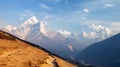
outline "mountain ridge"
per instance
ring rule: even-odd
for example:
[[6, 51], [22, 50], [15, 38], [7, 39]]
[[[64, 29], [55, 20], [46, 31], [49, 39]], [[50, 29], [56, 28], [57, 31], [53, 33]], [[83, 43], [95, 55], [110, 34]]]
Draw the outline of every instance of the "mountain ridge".
[[[7, 37], [7, 38], [5, 38], [5, 36], [3, 36], [5, 39], [8, 39], [8, 40], [15, 40], [15, 37], [16, 39], [20, 40], [26, 43], [28, 43], [30, 45], [34, 47], [41, 49], [44, 51], [49, 53], [49, 55], [53, 55], [63, 59], [66, 59], [67, 60], [66, 58], [60, 57], [59, 55], [57, 55], [47, 50], [47, 49], [43, 48], [38, 45], [37, 45], [33, 43], [23, 40], [11, 34], [10, 34], [2, 30], [0, 30], [0, 32], [2, 32], [9, 35], [12, 36], [12, 37]], [[0, 38], [3, 38], [0, 36]], [[12, 37], [14, 37], [13, 39]], [[70, 61], [72, 61], [71, 59]], [[0, 35], [2, 35], [0, 34]], [[74, 61], [73, 61], [74, 62]]]
[[[60, 66], [59, 66], [59, 63], [62, 62], [62, 63], [67, 65], [68, 64], [68, 66], [70, 65], [71, 67], [77, 67], [77, 64], [74, 63], [73, 61], [71, 62], [37, 45], [34, 44], [23, 40], [18, 38], [16, 36], [14, 36], [6, 32], [2, 31], [2, 30], [0, 30], [0, 38], [2, 38], [2, 39], [0, 39], [1, 44], [3, 41], [6, 41], [7, 42], [9, 40], [10, 37], [15, 39], [16, 41], [21, 41], [21, 44], [22, 44], [22, 42], [24, 42], [24, 46], [26, 46], [25, 52], [27, 50], [27, 47], [32, 46], [33, 48], [30, 47], [30, 49], [32, 49], [35, 48], [35, 52], [38, 50], [37, 48], [39, 48], [39, 50], [42, 50], [45, 51], [49, 56], [56, 58], [56, 61], [57, 61], [56, 64], [58, 64], [59, 67], [64, 67], [60, 64]], [[18, 51], [16, 51], [16, 50], [18, 50], [18, 48], [15, 48], [15, 52], [14, 51], [12, 51], [13, 54], [9, 53], [11, 50], [7, 52], [7, 54], [6, 55], [2, 55], [2, 53], [0, 54], [0, 57], [3, 57], [6, 58], [7, 56], [11, 56], [12, 57], [13, 55], [15, 56], [18, 57], [19, 55], [16, 55], [16, 54], [18, 54]], [[0, 45], [0, 48], [3, 48], [4, 47], [3, 45]], [[2, 66], [5, 66], [6, 65], [6, 63], [5, 63], [6, 61], [5, 60], [2, 60], [5, 61], [4, 63], [5, 65]], [[22, 48], [23, 45], [21, 45], [21, 47], [23, 50], [24, 48]], [[6, 36], [4, 40], [3, 37]], [[25, 43], [30, 45], [25, 45]], [[10, 48], [10, 49], [14, 50], [13, 48]], [[65, 60], [65, 62], [62, 62], [63, 60]], [[9, 41], [10, 42], [12, 43], [13, 41]], [[15, 60], [20, 59], [18, 58]], [[0, 63], [0, 65], [3, 63]], [[7, 64], [7, 65], [10, 65], [10, 64]], [[20, 45], [17, 46], [19, 47]], [[6, 38], [7, 40], [5, 40]], [[8, 48], [6, 48], [8, 50]], [[34, 50], [32, 50], [33, 52]], [[21, 51], [19, 51], [20, 53]], [[11, 58], [9, 58], [11, 60]], [[0, 61], [1, 62], [2, 59]], [[30, 67], [32, 67], [31, 65]], [[41, 65], [40, 67], [42, 67]], [[7, 37], [8, 37], [8, 40]], [[1, 37], [1, 36], [3, 36]], [[7, 45], [7, 43], [6, 44]], [[15, 55], [14, 54], [15, 53]], [[8, 67], [10, 67], [8, 66]], [[4, 36], [3, 35], [4, 35]], [[11, 40], [11, 39], [10, 39]], [[5, 43], [4, 43], [5, 44]], [[2, 46], [3, 46], [3, 47]], [[36, 49], [37, 49], [37, 50]], [[30, 50], [31, 51], [31, 50]], [[4, 52], [5, 53], [5, 52]], [[16, 52], [17, 52], [17, 53]], [[6, 56], [6, 57], [5, 56]], [[23, 56], [24, 57], [24, 56]], [[32, 62], [32, 61], [31, 61]], [[67, 63], [67, 64], [66, 64]], [[71, 65], [72, 64], [72, 65]], [[7, 66], [6, 66], [7, 67]], [[16, 66], [15, 66], [16, 67]], [[51, 66], [50, 67], [51, 67]]]
[[107, 67], [119, 67], [120, 66], [119, 62], [120, 63], [119, 59], [120, 57], [119, 50], [120, 52], [120, 41], [119, 43], [120, 37], [120, 33], [116, 34], [116, 35], [109, 38], [103, 41], [93, 44], [90, 46], [86, 48], [82, 51], [80, 52], [76, 59], [82, 60], [88, 63], [92, 64], [96, 66]]
[[74, 59], [74, 57], [78, 52], [82, 50], [90, 44], [102, 40], [102, 38], [106, 38], [110, 36], [112, 32], [111, 31], [111, 30], [101, 25], [96, 26], [98, 25], [93, 24], [90, 26], [88, 27], [93, 30], [97, 32], [89, 32], [91, 33], [84, 32], [80, 34], [74, 33], [64, 30], [64, 31], [62, 30], [54, 31], [46, 29], [44, 22], [40, 21], [34, 16], [28, 19], [23, 23], [17, 27], [11, 26], [9, 25], [3, 28], [3, 30], [4, 30], [20, 38], [30, 42], [34, 43], [47, 49], [48, 50], [61, 56], [68, 59]]

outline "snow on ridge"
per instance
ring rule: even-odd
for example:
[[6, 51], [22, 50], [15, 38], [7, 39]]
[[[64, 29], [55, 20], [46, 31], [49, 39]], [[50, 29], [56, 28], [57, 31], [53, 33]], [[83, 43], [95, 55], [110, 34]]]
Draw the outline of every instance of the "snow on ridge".
[[43, 22], [40, 22], [40, 32], [42, 32], [45, 36], [47, 32], [46, 31], [45, 26]]
[[38, 23], [38, 19], [34, 16], [31, 17], [22, 24], [19, 26], [23, 26], [24, 28], [24, 26], [33, 25], [37, 23]]
[[64, 36], [65, 37], [67, 37], [72, 33], [65, 30], [64, 31], [62, 30], [58, 30], [60, 31], [56, 31], [58, 32]]
[[18, 28], [11, 25], [7, 25], [6, 27], [5, 25], [5, 29], [7, 29], [9, 31], [16, 30]]
[[108, 28], [104, 26], [100, 25], [91, 24], [89, 27], [89, 29], [93, 30], [89, 32], [87, 32], [83, 31], [83, 35], [82, 33], [83, 37], [91, 39], [96, 39], [97, 38], [104, 39], [111, 36], [112, 34], [113, 36], [113, 32]]
[[90, 29], [91, 31], [87, 31], [83, 30], [83, 33], [79, 34], [76, 34], [65, 30], [61, 30], [61, 29], [57, 31], [47, 30], [45, 27], [45, 26], [44, 22], [40, 21], [38, 21], [38, 19], [34, 16], [31, 17], [22, 24], [17, 27], [11, 26], [12, 25], [8, 25], [4, 28], [8, 29], [8, 31], [10, 31], [14, 30], [14, 31], [13, 33], [17, 35], [23, 39], [26, 39], [24, 38], [28, 35], [34, 36], [30, 34], [38, 34], [42, 33], [44, 36], [54, 40], [65, 40], [66, 38], [70, 38], [69, 37], [77, 40], [78, 38], [78, 42], [80, 38], [82, 40], [86, 39], [85, 41], [93, 39], [96, 40], [94, 39], [99, 39], [101, 40], [111, 36], [113, 32], [108, 28], [104, 26], [100, 25], [96, 25], [94, 24], [88, 25], [88, 30]]

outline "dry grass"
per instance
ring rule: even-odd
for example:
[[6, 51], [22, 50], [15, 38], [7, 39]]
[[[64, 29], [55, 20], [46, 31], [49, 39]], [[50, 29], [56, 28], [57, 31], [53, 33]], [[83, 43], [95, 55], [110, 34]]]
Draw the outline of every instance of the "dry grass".
[[55, 58], [51, 56], [46, 52], [42, 50], [35, 47], [30, 46], [30, 45], [15, 38], [14, 38], [11, 36], [5, 33], [1, 32], [0, 33], [0, 67], [57, 67], [57, 64], [60, 67], [76, 67], [76, 66], [65, 61], [59, 58], [55, 57]]

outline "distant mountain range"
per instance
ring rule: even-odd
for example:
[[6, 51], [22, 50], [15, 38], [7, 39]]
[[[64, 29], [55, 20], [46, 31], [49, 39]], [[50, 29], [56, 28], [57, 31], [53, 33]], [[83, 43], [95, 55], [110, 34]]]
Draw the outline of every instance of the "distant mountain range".
[[100, 41], [109, 37], [113, 35], [111, 30], [103, 26], [99, 25], [98, 26], [93, 24], [92, 24], [89, 26], [88, 26], [91, 31], [90, 32], [86, 32], [84, 31], [80, 34], [72, 33], [67, 31], [63, 31], [61, 30], [55, 31], [49, 30], [45, 28], [44, 22], [40, 21], [34, 16], [32, 17], [27, 20], [22, 24], [16, 27], [11, 25], [8, 25], [1, 29], [8, 32], [24, 40], [26, 40], [33, 43], [37, 44], [47, 49], [52, 52], [57, 54], [63, 57], [70, 59], [74, 59], [74, 57], [75, 55], [86, 47], [93, 43]]
[[86, 48], [82, 51], [80, 52], [76, 59], [77, 60], [81, 62], [81, 61], [85, 61], [84, 62], [92, 64], [96, 67], [120, 67], [120, 33], [107, 39], [103, 41], [93, 44]]

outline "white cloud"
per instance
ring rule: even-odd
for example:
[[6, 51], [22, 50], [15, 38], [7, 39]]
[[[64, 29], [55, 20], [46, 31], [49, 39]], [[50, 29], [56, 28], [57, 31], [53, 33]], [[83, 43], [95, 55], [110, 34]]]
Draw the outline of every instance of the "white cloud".
[[84, 11], [82, 12], [89, 13], [89, 9], [86, 8], [82, 10]]
[[106, 3], [104, 7], [105, 8], [109, 8], [114, 6], [114, 4], [110, 3]]
[[80, 7], [82, 6], [84, 8], [89, 8], [91, 12], [94, 11], [105, 10], [102, 8], [106, 8], [110, 7], [108, 8], [115, 6], [117, 2], [119, 5], [119, 1], [117, 0], [93, 0], [95, 1], [90, 1], [82, 3], [75, 4]]
[[51, 8], [45, 4], [41, 3], [40, 2], [40, 7], [46, 9], [47, 10], [51, 10]]

